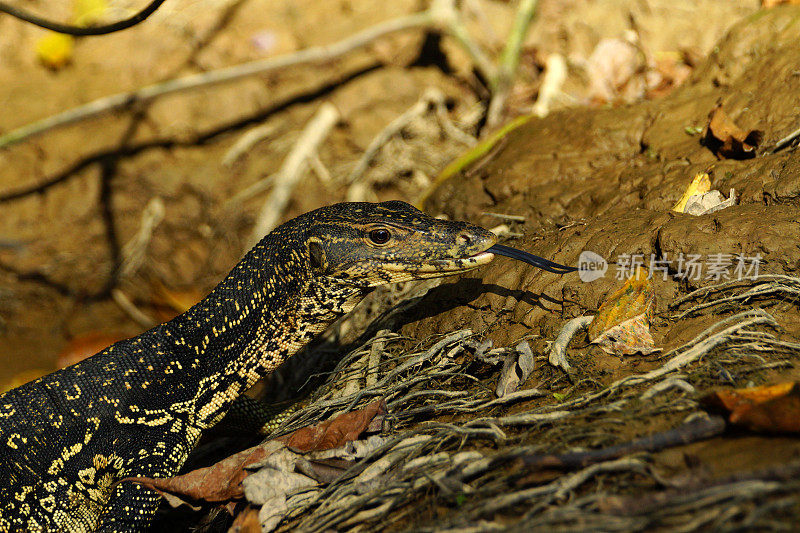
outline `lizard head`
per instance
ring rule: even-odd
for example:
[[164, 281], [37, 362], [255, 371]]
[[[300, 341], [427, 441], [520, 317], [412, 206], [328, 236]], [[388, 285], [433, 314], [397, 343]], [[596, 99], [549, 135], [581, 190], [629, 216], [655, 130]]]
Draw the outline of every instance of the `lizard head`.
[[435, 219], [401, 200], [378, 203], [341, 203], [309, 213], [310, 221], [306, 236], [310, 264], [315, 273], [342, 284], [365, 289], [391, 283], [450, 275], [468, 271], [490, 262], [494, 255], [486, 250], [496, 243], [496, 236], [490, 232], [472, 224]]

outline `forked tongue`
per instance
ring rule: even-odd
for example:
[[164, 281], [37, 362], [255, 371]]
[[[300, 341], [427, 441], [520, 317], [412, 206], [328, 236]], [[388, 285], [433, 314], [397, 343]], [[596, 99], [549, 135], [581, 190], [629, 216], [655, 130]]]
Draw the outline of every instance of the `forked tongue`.
[[497, 244], [489, 248], [487, 252], [508, 257], [525, 262], [531, 265], [552, 273], [563, 274], [571, 272], [578, 271], [578, 268], [559, 264], [521, 250]]

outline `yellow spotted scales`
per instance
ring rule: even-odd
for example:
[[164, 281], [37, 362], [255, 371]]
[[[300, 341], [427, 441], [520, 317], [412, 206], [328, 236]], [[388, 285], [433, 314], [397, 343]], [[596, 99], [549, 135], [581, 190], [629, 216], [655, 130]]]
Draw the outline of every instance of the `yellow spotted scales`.
[[493, 255], [485, 251], [496, 242], [491, 232], [469, 224], [435, 219], [402, 202], [344, 203], [318, 209], [285, 223], [261, 240], [208, 296], [185, 313], [134, 338], [117, 343], [89, 359], [0, 395], [0, 531], [141, 531], [147, 527], [159, 503], [160, 495], [133, 482], [117, 482], [126, 476], [167, 477], [177, 473], [203, 432], [215, 424], [229, 411], [235, 400], [259, 379], [265, 377], [378, 285], [468, 271], [490, 261]]

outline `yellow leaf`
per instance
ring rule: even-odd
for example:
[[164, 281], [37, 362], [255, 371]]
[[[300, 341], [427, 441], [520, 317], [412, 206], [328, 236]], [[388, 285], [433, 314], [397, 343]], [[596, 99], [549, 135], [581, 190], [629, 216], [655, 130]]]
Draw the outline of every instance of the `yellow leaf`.
[[69, 63], [72, 57], [74, 43], [74, 39], [71, 35], [66, 35], [54, 32], [47, 32], [49, 33], [37, 41], [35, 49], [38, 59], [47, 67], [53, 69], [58, 69]]
[[638, 265], [636, 272], [616, 291], [604, 301], [589, 328], [589, 338], [592, 343], [597, 344], [606, 352], [623, 355], [638, 353], [647, 354], [657, 350], [649, 331], [649, 320], [655, 304], [655, 293], [648, 278], [648, 270]]
[[708, 173], [703, 172], [697, 174], [679, 201], [675, 205], [672, 210], [676, 212], [683, 213], [686, 204], [690, 197], [694, 195], [707, 193], [710, 189], [711, 185], [710, 177]]

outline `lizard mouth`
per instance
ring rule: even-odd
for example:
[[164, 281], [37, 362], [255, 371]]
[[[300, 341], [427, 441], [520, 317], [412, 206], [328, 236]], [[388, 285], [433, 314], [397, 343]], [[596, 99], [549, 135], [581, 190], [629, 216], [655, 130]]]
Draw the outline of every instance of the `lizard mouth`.
[[471, 270], [487, 264], [492, 261], [495, 256], [492, 252], [483, 251], [476, 254], [459, 258], [432, 260], [424, 264], [397, 264], [390, 268], [398, 271], [402, 270], [411, 271], [415, 274], [430, 275], [434, 276], [446, 274], [463, 272]]

